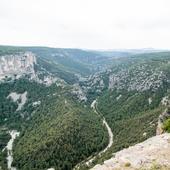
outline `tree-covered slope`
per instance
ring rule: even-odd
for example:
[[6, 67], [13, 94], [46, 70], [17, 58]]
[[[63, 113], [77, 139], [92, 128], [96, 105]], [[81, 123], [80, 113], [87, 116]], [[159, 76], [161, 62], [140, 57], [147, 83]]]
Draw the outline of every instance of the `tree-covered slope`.
[[109, 151], [101, 156], [95, 160], [93, 165], [97, 162], [101, 162], [106, 159], [110, 158], [114, 152], [122, 149], [142, 141], [156, 134], [156, 130], [158, 123], [158, 118], [160, 114], [164, 111], [168, 104], [166, 101], [170, 99], [170, 83], [169, 79], [170, 53], [154, 53], [150, 54], [145, 54], [135, 55], [125, 58], [120, 59], [119, 62], [110, 69], [105, 72], [101, 73], [97, 73], [91, 77], [87, 82], [81, 85], [88, 87], [87, 95], [89, 100], [93, 99], [98, 95], [98, 103], [97, 108], [99, 113], [103, 115], [111, 128], [114, 136], [113, 144]]
[[45, 102], [36, 112], [34, 117], [32, 118], [31, 123], [27, 129], [27, 130], [22, 132], [19, 139], [16, 144], [14, 152], [15, 166], [22, 170], [31, 169], [39, 170], [40, 169], [46, 169], [52, 167], [63, 170], [67, 169], [71, 169], [79, 162], [92, 154], [101, 150], [107, 143], [107, 133], [103, 130], [102, 123], [98, 116], [93, 112], [88, 109], [88, 108], [75, 103], [70, 99], [60, 97], [58, 95], [48, 98], [48, 102]]
[[56, 65], [57, 65], [58, 69], [62, 70], [63, 72], [67, 71], [75, 74], [88, 75], [92, 72], [93, 68], [91, 67], [93, 67], [89, 61], [95, 60], [93, 59], [96, 58], [96, 55], [92, 53], [85, 51], [77, 49], [66, 49], [42, 47], [27, 47], [23, 49], [31, 51], [34, 53], [40, 58], [38, 59], [44, 59], [42, 60], [47, 61]]
[[[0, 126], [1, 130], [0, 136], [2, 140], [0, 140], [0, 150], [4, 149], [5, 146], [10, 138], [8, 134], [8, 130], [16, 129], [21, 132], [14, 146], [14, 165], [19, 169], [33, 169], [37, 170], [42, 169], [46, 169], [51, 167], [55, 167], [55, 169], [72, 169], [75, 165], [91, 155], [103, 149], [107, 145], [108, 141], [107, 131], [102, 125], [101, 119], [86, 105], [75, 100], [71, 95], [72, 87], [70, 86], [63, 87], [55, 84], [48, 86], [32, 81], [25, 79], [20, 79], [14, 81], [0, 84], [1, 93], [0, 108], [1, 109], [0, 116]], [[16, 110], [21, 99], [18, 99], [15, 103], [11, 98], [7, 97], [12, 93], [21, 94], [27, 92], [27, 100], [21, 110]], [[6, 157], [6, 151], [0, 153], [0, 165], [4, 170], [7, 166]]]
[[[155, 128], [156, 129], [158, 118], [162, 111], [163, 111], [164, 107], [160, 104], [163, 97], [167, 95], [165, 91], [164, 90], [160, 90], [160, 91], [150, 95], [148, 91], [144, 93], [139, 93], [133, 92], [130, 94], [126, 92], [122, 92], [121, 95], [120, 99], [116, 98], [121, 94], [114, 92], [116, 91], [110, 92], [108, 92], [104, 95], [99, 98], [99, 103], [98, 108], [103, 115], [104, 115], [111, 127], [115, 135], [115, 139], [114, 142], [118, 141], [118, 143], [112, 147], [115, 149], [117, 148], [122, 149], [123, 147], [127, 147], [130, 144], [136, 143], [140, 141], [145, 139], [147, 136], [151, 136], [155, 134], [156, 132]], [[152, 103], [149, 104], [149, 98], [152, 98]], [[146, 133], [146, 135], [142, 134]]]
[[[19, 131], [24, 130], [30, 123], [29, 121], [33, 114], [34, 110], [38, 109], [39, 105], [35, 106], [34, 107], [33, 103], [38, 101], [42, 102], [42, 101], [46, 100], [47, 95], [52, 94], [53, 94], [54, 90], [54, 88], [56, 92], [56, 88], [54, 86], [48, 87], [42, 84], [32, 81], [31, 83], [29, 80], [25, 79], [21, 79], [13, 81], [0, 84], [0, 97], [1, 95], [0, 102], [0, 150], [2, 151], [5, 147], [10, 138], [9, 131], [13, 129], [15, 129]], [[18, 94], [22, 94], [27, 91], [26, 102], [24, 105], [21, 109], [22, 110], [17, 110], [18, 106], [19, 102], [20, 104], [21, 98], [14, 102], [12, 98], [7, 97], [12, 93]], [[7, 161], [6, 160], [6, 151], [2, 152], [0, 152], [0, 166], [2, 166], [5, 170]]]
[[4, 46], [0, 45], [0, 56], [8, 54], [15, 54], [19, 52], [23, 51], [21, 48], [13, 46]]

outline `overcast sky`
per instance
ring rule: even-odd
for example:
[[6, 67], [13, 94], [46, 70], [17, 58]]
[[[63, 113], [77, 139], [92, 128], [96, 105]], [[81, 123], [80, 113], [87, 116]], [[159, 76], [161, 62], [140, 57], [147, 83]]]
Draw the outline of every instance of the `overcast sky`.
[[0, 0], [0, 45], [36, 45], [58, 47], [82, 48], [99, 49], [133, 48], [166, 48], [170, 49], [170, 0]]

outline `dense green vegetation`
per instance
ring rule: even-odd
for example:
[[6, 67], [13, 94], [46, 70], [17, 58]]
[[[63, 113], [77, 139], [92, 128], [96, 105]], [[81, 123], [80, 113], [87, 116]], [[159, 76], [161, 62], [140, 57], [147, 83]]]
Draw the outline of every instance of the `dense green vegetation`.
[[2, 55], [11, 54], [15, 54], [22, 51], [22, 49], [18, 47], [10, 46], [0, 46], [0, 57]]
[[170, 119], [167, 119], [164, 123], [164, 127], [163, 125], [164, 130], [170, 133]]
[[6, 156], [6, 152], [4, 151], [3, 153], [2, 151], [5, 147], [10, 138], [10, 136], [6, 128], [4, 127], [0, 127], [0, 151], [1, 149], [0, 156], [0, 165], [2, 168], [3, 166], [5, 170], [7, 162], [7, 160], [3, 158], [7, 157]]
[[93, 153], [100, 151], [107, 143], [107, 133], [103, 130], [101, 121], [94, 112], [91, 111], [86, 107], [75, 104], [72, 100], [57, 96], [53, 96], [55, 97], [48, 98], [48, 102], [45, 103], [42, 107], [38, 109], [31, 121], [31, 125], [22, 133], [19, 140], [16, 145], [14, 152], [15, 162], [15, 166], [22, 170], [27, 169], [46, 169], [52, 167], [54, 167], [59, 170], [71, 169], [79, 162], [89, 156]]
[[[54, 64], [52, 65], [56, 65], [58, 66], [54, 68], [57, 70], [58, 69], [63, 71], [64, 72], [66, 71], [72, 73], [78, 73], [83, 75], [87, 75], [92, 72], [90, 70], [90, 65], [86, 62], [87, 63], [82, 62], [81, 59], [78, 60], [79, 57], [77, 55], [81, 53], [83, 53], [81, 57], [84, 58], [88, 55], [86, 54], [90, 54], [93, 55], [90, 53], [84, 52], [81, 50], [75, 49], [77, 50], [61, 49], [56, 48], [38, 47], [27, 47], [26, 50], [29, 50], [36, 54], [39, 58], [49, 62], [50, 63]], [[49, 69], [48, 67], [47, 69]]]
[[[94, 166], [97, 163], [101, 163], [112, 156], [114, 152], [118, 151], [129, 146], [140, 142], [156, 134], [156, 129], [159, 115], [165, 110], [166, 106], [162, 105], [162, 99], [166, 96], [170, 96], [169, 72], [170, 53], [154, 53], [152, 54], [145, 54], [135, 55], [131, 57], [127, 58], [120, 59], [120, 63], [114, 66], [111, 71], [99, 75], [100, 79], [102, 79], [105, 85], [104, 88], [100, 87], [99, 83], [93, 84], [93, 86], [88, 92], [88, 96], [90, 99], [94, 99], [96, 94], [94, 89], [100, 89], [101, 91], [98, 95], [98, 103], [97, 108], [99, 113], [105, 117], [108, 123], [111, 128], [114, 135], [113, 145], [109, 151], [96, 159], [93, 163]], [[152, 82], [156, 81], [158, 82], [162, 81], [161, 85], [154, 88], [151, 87], [149, 90], [136, 90], [135, 87], [142, 86], [142, 82], [140, 85], [140, 80], [144, 80]], [[122, 80], [120, 84], [121, 88], [115, 84], [116, 87], [110, 90], [107, 88], [109, 83], [109, 74], [120, 75], [116, 78]], [[164, 76], [162, 80], [156, 77], [150, 81], [148, 77], [154, 74], [157, 70], [161, 71]], [[168, 132], [169, 126], [169, 120], [167, 120], [164, 127]], [[128, 90], [128, 87], [134, 83], [136, 80], [136, 84], [133, 85], [134, 90]], [[124, 75], [125, 79], [121, 79]]]
[[[15, 166], [19, 169], [33, 169], [37, 170], [42, 169], [46, 169], [54, 166], [57, 169], [70, 169], [85, 158], [99, 151], [107, 145], [108, 141], [107, 131], [103, 129], [101, 120], [88, 106], [75, 101], [75, 99], [70, 96], [70, 87], [62, 88], [55, 85], [48, 87], [38, 83], [29, 81], [25, 79], [21, 79], [10, 83], [4, 83], [0, 84], [1, 94], [1, 111], [0, 118], [1, 127], [5, 128], [4, 133], [0, 134], [2, 138], [0, 142], [1, 149], [3, 149], [9, 139], [8, 129], [17, 129], [21, 132], [20, 136], [16, 142], [14, 153]], [[24, 93], [22, 92], [28, 91], [27, 101], [22, 110], [16, 112], [17, 104], [10, 99], [6, 99], [10, 92]], [[5, 152], [0, 155], [3, 158], [0, 162], [1, 166], [5, 169]], [[36, 101], [41, 101], [40, 105], [35, 107], [31, 104]]]
[[73, 72], [69, 72], [68, 70], [63, 68], [62, 65], [57, 64], [49, 62], [50, 61], [40, 58], [39, 57], [38, 62], [37, 71], [41, 68], [38, 66], [41, 66], [47, 70], [49, 72], [62, 79], [66, 82], [70, 84], [72, 84], [78, 81], [78, 79]]
[[[5, 83], [1, 83], [0, 86], [0, 96], [1, 94], [0, 103], [0, 125], [5, 125], [11, 128], [16, 127], [14, 128], [18, 128], [21, 127], [21, 123], [23, 118], [25, 119], [30, 116], [35, 108], [33, 107], [32, 103], [35, 101], [41, 100], [45, 100], [47, 95], [52, 93], [56, 87], [52, 86], [49, 88], [42, 84], [39, 84], [35, 82], [31, 82], [26, 79], [21, 79], [16, 81]], [[14, 101], [10, 98], [7, 98], [8, 95], [12, 92], [20, 93], [24, 93], [26, 90], [28, 93], [27, 97], [27, 101], [24, 108], [20, 111], [17, 111], [16, 113], [17, 106], [18, 106], [16, 102], [12, 102]], [[22, 114], [24, 116], [21, 116], [21, 112]]]
[[[0, 102], [0, 150], [3, 150], [10, 138], [8, 131], [12, 129], [15, 129], [20, 131], [21, 129], [24, 130], [30, 122], [30, 118], [33, 114], [33, 111], [39, 107], [40, 106], [34, 107], [33, 107], [32, 103], [36, 101], [41, 101], [46, 100], [47, 95], [52, 93], [53, 95], [54, 90], [56, 93], [56, 87], [52, 86], [49, 88], [41, 84], [39, 84], [35, 82], [31, 82], [26, 79], [22, 79], [15, 81], [11, 82], [3, 83], [0, 84], [0, 97], [1, 95]], [[18, 104], [11, 99], [6, 97], [12, 92], [21, 93], [25, 92], [26, 91], [28, 92], [27, 97], [27, 101], [22, 110], [18, 111], [16, 111]], [[6, 157], [6, 152], [0, 152], [0, 164], [5, 170], [6, 164], [6, 160], [5, 155]]]
[[112, 154], [112, 153], [142, 141], [146, 139], [151, 136], [155, 135], [158, 118], [160, 114], [164, 109], [164, 107], [159, 106], [160, 100], [161, 102], [161, 96], [164, 94], [162, 90], [161, 93], [153, 94], [154, 97], [153, 102], [150, 106], [148, 103], [148, 98], [149, 94], [148, 92], [139, 94], [135, 92], [131, 92], [131, 93], [124, 91], [121, 92], [122, 96], [119, 100], [116, 100], [116, 97], [119, 96], [120, 92], [112, 91], [107, 91], [104, 96], [99, 97], [98, 102], [99, 100], [98, 107], [98, 112], [102, 113], [103, 115], [106, 119], [112, 129], [112, 131], [114, 135], [114, 142], [112, 147], [109, 152], [105, 154], [102, 158], [97, 160], [99, 162], [103, 160], [103, 158], [109, 158]]

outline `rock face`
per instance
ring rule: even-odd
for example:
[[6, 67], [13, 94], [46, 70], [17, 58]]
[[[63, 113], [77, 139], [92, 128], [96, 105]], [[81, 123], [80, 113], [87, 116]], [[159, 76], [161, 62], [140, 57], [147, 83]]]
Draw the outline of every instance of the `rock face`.
[[26, 91], [23, 93], [19, 94], [15, 92], [10, 93], [7, 97], [7, 98], [11, 98], [14, 102], [17, 102], [18, 106], [17, 110], [15, 111], [17, 111], [21, 110], [25, 103], [26, 103], [27, 99], [27, 91]]
[[77, 96], [77, 98], [81, 101], [87, 101], [87, 98], [81, 87], [80, 88], [79, 84], [75, 84], [74, 83], [73, 88], [72, 94]]
[[163, 70], [156, 66], [157, 65], [154, 66], [148, 62], [139, 62], [137, 65], [135, 62], [131, 62], [130, 66], [119, 68], [119, 69], [114, 71], [114, 70], [109, 72], [109, 89], [115, 89], [113, 88], [120, 89], [125, 89], [125, 88], [129, 91], [137, 90], [138, 91], [144, 91], [152, 89], [154, 91], [156, 90], [163, 85], [163, 81], [168, 81], [168, 79], [166, 75]]
[[155, 165], [165, 167], [168, 169], [166, 170], [170, 169], [170, 134], [166, 133], [164, 134], [155, 136], [143, 142], [136, 145], [123, 150], [116, 153], [114, 157], [106, 161], [105, 161], [103, 165], [97, 165], [91, 170], [127, 170], [125, 169], [132, 170], [141, 169], [141, 168], [145, 169], [149, 169], [153, 167]]
[[15, 75], [15, 78], [22, 76], [24, 74], [31, 74], [32, 77], [35, 73], [34, 72], [34, 64], [36, 64], [36, 58], [34, 54], [30, 52], [23, 52], [25, 53], [21, 53], [12, 55], [8, 55], [0, 56], [0, 80], [1, 80], [6, 77], [14, 77]]
[[170, 114], [167, 108], [163, 113], [159, 116], [158, 123], [156, 131], [156, 134], [159, 135], [163, 133], [164, 133], [163, 124], [165, 121], [166, 120], [169, 118], [170, 118]]

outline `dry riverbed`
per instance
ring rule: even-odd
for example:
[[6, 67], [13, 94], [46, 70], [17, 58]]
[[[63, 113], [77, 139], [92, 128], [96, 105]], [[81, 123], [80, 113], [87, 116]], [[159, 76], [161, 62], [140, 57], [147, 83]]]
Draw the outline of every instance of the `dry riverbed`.
[[13, 157], [13, 153], [12, 152], [14, 140], [17, 138], [15, 137], [18, 137], [20, 133], [19, 132], [15, 130], [11, 130], [10, 132], [9, 130], [9, 133], [11, 137], [11, 138], [7, 144], [8, 145], [4, 148], [3, 152], [6, 148], [7, 152], [7, 159], [6, 157], [7, 161], [7, 166], [8, 170], [16, 170], [16, 168], [14, 167], [12, 167]]

